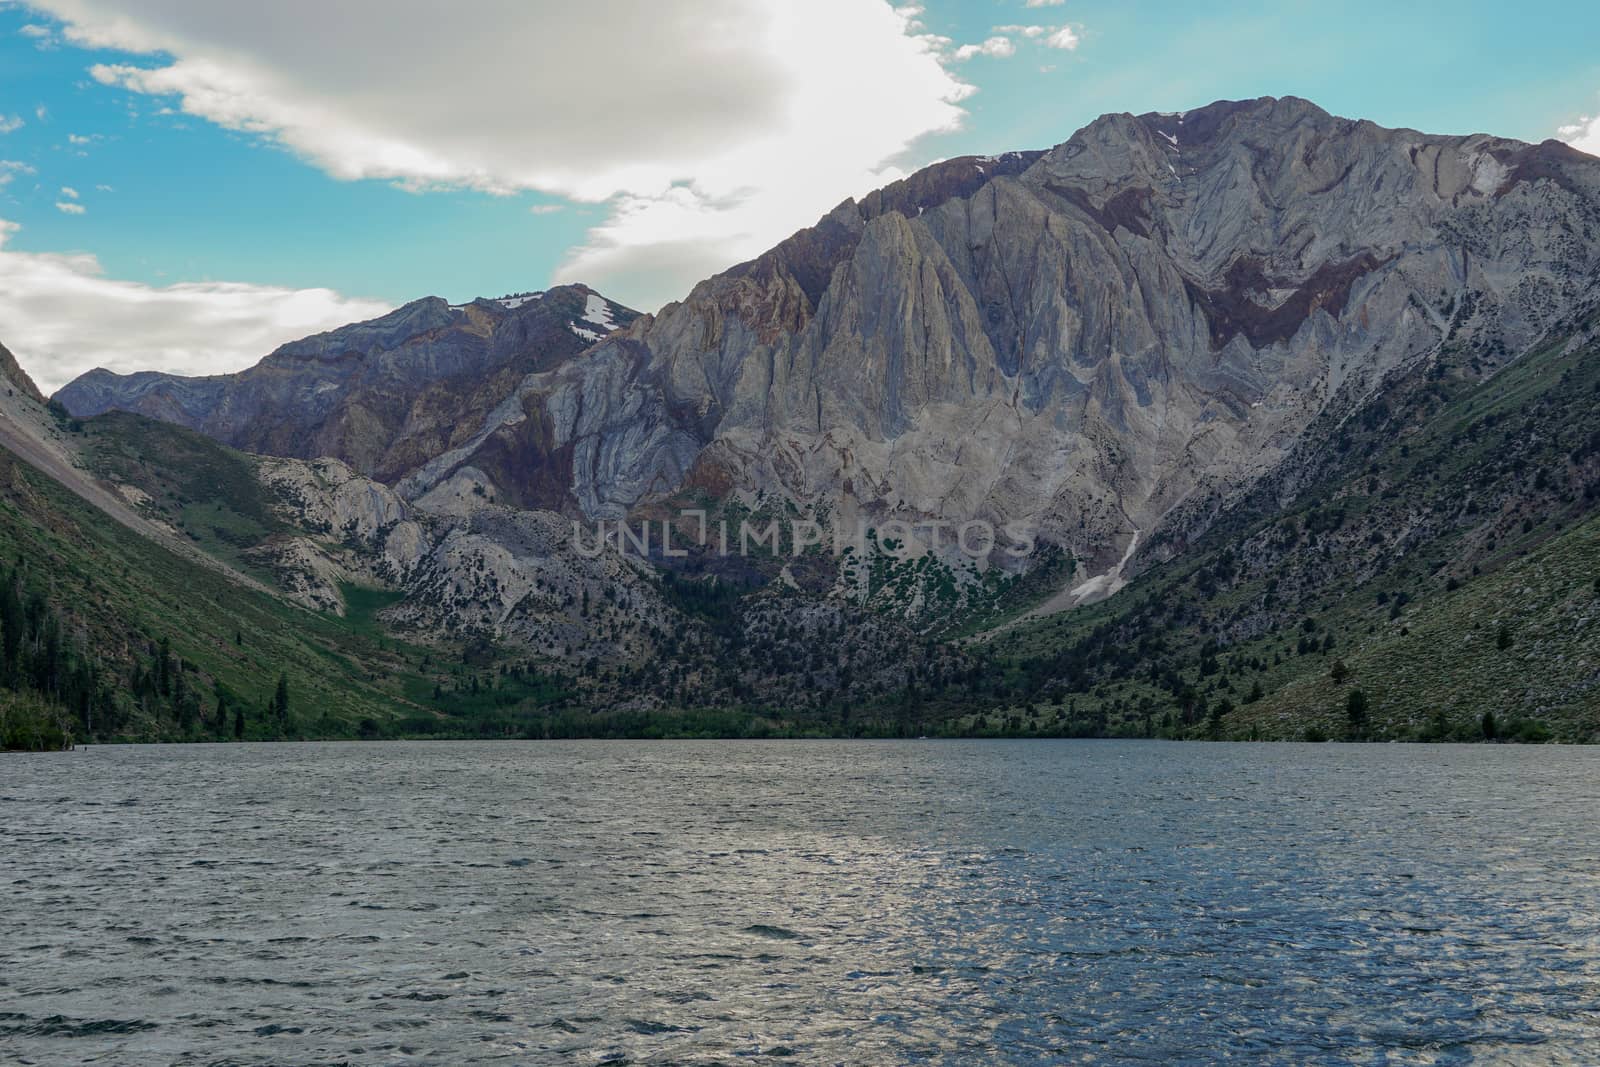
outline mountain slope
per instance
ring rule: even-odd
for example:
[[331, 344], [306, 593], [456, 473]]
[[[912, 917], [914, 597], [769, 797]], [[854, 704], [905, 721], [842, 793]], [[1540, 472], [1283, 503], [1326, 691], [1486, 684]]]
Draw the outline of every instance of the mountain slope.
[[[1021, 706], [1047, 705], [1046, 724], [1065, 718], [1085, 732], [1279, 738], [1330, 737], [1478, 739], [1487, 713], [1505, 730], [1600, 741], [1600, 334], [1591, 311], [1485, 382], [1475, 381], [1473, 349], [1449, 345], [1346, 416], [1319, 421], [1285, 463], [1245, 498], [1224, 509], [1192, 543], [1156, 546], [1160, 562], [1113, 600], [1006, 634], [1013, 677], [1029, 696]], [[1359, 693], [1360, 714], [1351, 715], [1351, 693]]]
[[[918, 642], [907, 627], [864, 610], [759, 587], [787, 562], [769, 553], [735, 586], [715, 574], [664, 575], [642, 557], [577, 552], [564, 519], [499, 505], [470, 472], [461, 472], [414, 503], [330, 457], [314, 461], [244, 455], [186, 428], [125, 412], [58, 421], [42, 410], [36, 433], [52, 439], [85, 504], [102, 507], [102, 516], [64, 497], [63, 487], [16, 463], [31, 506], [3, 523], [57, 594], [70, 594], [60, 611], [118, 660], [127, 695], [150, 670], [130, 632], [171, 635], [165, 619], [180, 620], [187, 636], [226, 632], [230, 606], [219, 596], [192, 618], [170, 607], [170, 597], [205, 587], [181, 572], [197, 556], [241, 590], [276, 592], [262, 598], [288, 634], [303, 626], [306, 641], [338, 647], [358, 691], [344, 694], [335, 678], [289, 671], [297, 693], [312, 692], [321, 708], [357, 707], [365, 714], [292, 720], [292, 732], [310, 736], [348, 736], [358, 729], [373, 734], [568, 736], [759, 732], [895, 731], [913, 728], [904, 689], [921, 671], [947, 670], [965, 656]], [[145, 706], [135, 715], [122, 702], [119, 716], [84, 717], [78, 736], [191, 736], [220, 712]], [[105, 522], [107, 510], [145, 534], [145, 548], [177, 557], [157, 567], [110, 538], [75, 553], [38, 550], [38, 529]], [[111, 598], [56, 578], [62, 570], [116, 576], [129, 596]], [[266, 720], [249, 728], [248, 737], [291, 729]], [[207, 687], [218, 679], [207, 659], [193, 655]], [[187, 639], [169, 636], [176, 655], [189, 656]]]
[[261, 588], [254, 580], [176, 536], [170, 528], [152, 521], [85, 468], [76, 429], [48, 408], [19, 368], [15, 369], [25, 386], [7, 388], [4, 396], [0, 396], [0, 446], [114, 520], [138, 534], [161, 544], [194, 564], [222, 573], [238, 584]]
[[[329, 619], [290, 606], [130, 530], [0, 448], [0, 555], [18, 565], [26, 588], [63, 621], [79, 661], [96, 679], [81, 707], [71, 708], [72, 732], [80, 740], [124, 738], [146, 740], [234, 736], [236, 711], [245, 737], [354, 734], [361, 719], [389, 722], [404, 705], [400, 681], [408, 671], [400, 654]], [[293, 719], [282, 723], [268, 711], [280, 675], [287, 678]]]

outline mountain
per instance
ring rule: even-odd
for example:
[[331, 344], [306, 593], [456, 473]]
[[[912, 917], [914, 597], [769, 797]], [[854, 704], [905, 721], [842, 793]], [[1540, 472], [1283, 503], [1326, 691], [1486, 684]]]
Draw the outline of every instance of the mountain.
[[1200, 498], [1227, 497], [1274, 468], [1321, 413], [1345, 410], [1449, 340], [1472, 346], [1483, 374], [1525, 350], [1592, 288], [1600, 244], [1600, 163], [1553, 141], [1535, 146], [1487, 136], [1441, 137], [1333, 117], [1301, 99], [1224, 102], [1184, 114], [1106, 115], [1049, 152], [951, 160], [837, 210], [761, 257], [698, 285], [689, 296], [602, 342], [584, 360], [524, 381], [512, 419], [491, 412], [478, 432], [483, 442], [424, 469], [414, 487], [424, 488], [460, 465], [488, 472], [505, 498], [530, 507], [569, 507], [588, 516], [618, 516], [686, 489], [749, 498], [760, 492], [873, 520], [1001, 518], [1038, 524], [1042, 537], [1105, 569], [1156, 534], [1166, 516]]
[[307, 458], [332, 455], [366, 474], [390, 481], [458, 443], [461, 427], [494, 406], [525, 375], [563, 365], [611, 330], [631, 322], [636, 314], [580, 284], [451, 306], [436, 296], [414, 301], [383, 317], [285, 344], [253, 367], [236, 374], [194, 378], [151, 372], [120, 375], [101, 369], [79, 376], [54, 396], [73, 416], [87, 417], [111, 410], [135, 412], [196, 429], [226, 444], [253, 452]]
[[[1600, 422], [1600, 339], [1600, 161], [1558, 143], [1431, 135], [1334, 117], [1302, 100], [1262, 98], [1172, 114], [1106, 115], [1051, 150], [949, 160], [861, 198], [650, 315], [635, 315], [580, 287], [451, 308], [436, 299], [282, 348], [249, 372], [209, 379], [91, 373], [56, 394], [70, 415], [11, 436], [36, 468], [145, 531], [329, 625], [409, 648], [401, 706], [371, 729], [413, 734], [939, 733], [1381, 738], [1600, 737]], [[783, 541], [729, 556], [698, 540], [688, 508], [714, 523], [814, 520], [873, 532], [845, 554]], [[578, 530], [599, 520], [667, 523], [684, 552], [583, 552]], [[952, 547], [949, 528], [974, 519], [1032, 534], [973, 560]]]
[[[590, 517], [616, 517], [690, 493], [749, 501], [762, 492], [841, 517], [1017, 521], [1103, 571], [1152, 541], [1167, 516], [1235, 493], [1275, 466], [1322, 412], [1346, 410], [1449, 338], [1473, 345], [1484, 374], [1526, 349], [1591, 287], [1600, 247], [1600, 164], [1555, 141], [1536, 146], [1483, 135], [1444, 137], [1334, 117], [1303, 100], [1262, 98], [1176, 114], [1106, 115], [1052, 150], [950, 160], [838, 209], [758, 258], [697, 285], [684, 301], [632, 320], [577, 361], [564, 354], [500, 373], [482, 389], [463, 390], [442, 363], [410, 360], [404, 388], [337, 384], [341, 358], [374, 347], [345, 334], [413, 337], [439, 323], [454, 342], [475, 328], [435, 301], [287, 347], [224, 387], [212, 380], [81, 378], [57, 395], [77, 415], [117, 406], [194, 426], [234, 446], [277, 455], [334, 455], [416, 499], [463, 467], [481, 473], [505, 503]], [[424, 402], [415, 375], [442, 382]], [[408, 339], [402, 352], [438, 347]]]

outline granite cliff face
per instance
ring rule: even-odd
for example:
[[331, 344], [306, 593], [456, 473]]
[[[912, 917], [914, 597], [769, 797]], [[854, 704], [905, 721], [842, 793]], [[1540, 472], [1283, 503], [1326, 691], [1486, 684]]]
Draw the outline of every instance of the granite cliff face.
[[74, 416], [90, 416], [115, 408], [194, 428], [236, 448], [259, 453], [306, 458], [333, 456], [380, 480], [391, 481], [453, 446], [527, 374], [561, 365], [618, 326], [631, 322], [635, 313], [580, 285], [451, 306], [436, 296], [412, 302], [383, 317], [286, 344], [248, 370], [235, 374], [195, 378], [156, 373], [121, 375], [97, 369], [71, 382], [55, 396]]
[[405, 490], [420, 493], [462, 464], [486, 472], [505, 501], [613, 517], [687, 489], [748, 497], [762, 490], [867, 518], [1022, 520], [1106, 570], [1181, 503], [1226, 498], [1278, 463], [1313, 419], [1369, 396], [1390, 373], [1426, 358], [1445, 342], [1473, 347], [1481, 374], [1520, 354], [1594, 285], [1600, 257], [1600, 162], [1555, 142], [1531, 145], [1488, 136], [1443, 137], [1335, 117], [1302, 100], [1261, 98], [1178, 114], [1106, 115], [1049, 152], [951, 160], [836, 211], [759, 258], [700, 284], [688, 297], [599, 344], [582, 361], [531, 376], [479, 426], [470, 445], [421, 469]]

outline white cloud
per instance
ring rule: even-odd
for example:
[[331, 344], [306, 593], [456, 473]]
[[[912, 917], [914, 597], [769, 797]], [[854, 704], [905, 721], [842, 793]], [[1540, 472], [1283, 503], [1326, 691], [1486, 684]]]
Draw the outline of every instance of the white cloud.
[[1600, 156], [1600, 115], [1580, 117], [1575, 123], [1560, 127], [1558, 131], [1559, 138], [1575, 148], [1593, 155]]
[[22, 118], [14, 114], [10, 115], [0, 113], [0, 135], [12, 133], [26, 124]]
[[114, 187], [108, 184], [97, 184], [95, 187], [97, 191], [108, 193], [115, 192]]
[[69, 42], [153, 56], [148, 63], [108, 62], [90, 68], [100, 83], [171, 99], [187, 114], [275, 141], [339, 179], [387, 179], [417, 190], [454, 186], [499, 194], [528, 190], [589, 202], [612, 201], [609, 215], [567, 259], [562, 277], [609, 285], [619, 299], [641, 307], [681, 294], [702, 272], [754, 254], [851, 196], [898, 177], [919, 137], [958, 127], [965, 115], [959, 103], [973, 90], [944, 66], [943, 42], [917, 27], [915, 7], [896, 10], [883, 0], [702, 0], [694, 5], [619, 0], [458, 3], [445, 13], [431, 0], [286, 0], [270, 4], [207, 4], [153, 0], [135, 6], [111, 0], [37, 0], [33, 5], [60, 19]]
[[18, 32], [23, 36], [37, 40], [48, 39], [51, 35], [51, 31], [49, 27], [37, 24], [25, 24], [19, 28]]
[[54, 204], [57, 210], [65, 214], [74, 215], [82, 215], [86, 213], [86, 208], [82, 205], [78, 203], [70, 201], [58, 201]]
[[1066, 0], [1025, 0], [1025, 8], [1038, 8], [1060, 6], [1064, 4]]
[[62, 186], [60, 190], [62, 196], [72, 199], [79, 199], [79, 193], [75, 188], [68, 186]]
[[41, 104], [35, 107], [34, 112], [37, 120], [41, 122], [45, 122], [49, 120], [49, 110], [45, 105]]
[[[1082, 40], [1074, 27], [1067, 25], [1054, 28], [1038, 25], [1011, 24], [992, 27], [993, 33], [1017, 36], [1030, 40], [1043, 39], [1040, 43], [1052, 48], [1068, 50], [1076, 49]], [[963, 46], [957, 53], [975, 46]], [[991, 38], [985, 45], [1001, 38]], [[968, 57], [957, 54], [956, 58], [964, 59]], [[1007, 50], [1006, 55], [1012, 54]]]
[[969, 44], [960, 46], [953, 51], [952, 56], [956, 61], [964, 61], [978, 55], [982, 55], [997, 58], [1006, 58], [1015, 54], [1015, 44], [1006, 36], [992, 36], [980, 44]]
[[1075, 50], [1082, 41], [1072, 26], [1062, 26], [1049, 34], [1045, 39], [1044, 43], [1049, 47], [1066, 50]]
[[35, 168], [25, 162], [9, 160], [0, 160], [0, 189], [5, 189], [17, 175], [32, 175], [36, 173]]
[[0, 319], [6, 334], [1, 338], [46, 392], [99, 365], [121, 372], [154, 369], [189, 374], [219, 373], [248, 367], [283, 342], [384, 313], [391, 308], [380, 302], [349, 298], [328, 289], [297, 290], [239, 283], [203, 282], [158, 287], [107, 278], [94, 255], [20, 252], [6, 247], [18, 225], [0, 218]]
[[68, 139], [69, 143], [75, 145], [86, 145], [92, 143], [96, 136], [72, 134], [68, 134]]
[[537, 215], [544, 215], [558, 213], [564, 210], [564, 205], [551, 203], [533, 204], [529, 209], [530, 213]]

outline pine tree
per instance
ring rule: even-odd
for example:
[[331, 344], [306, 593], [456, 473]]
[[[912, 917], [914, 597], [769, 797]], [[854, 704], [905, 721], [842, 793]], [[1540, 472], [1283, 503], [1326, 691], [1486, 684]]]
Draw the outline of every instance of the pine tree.
[[20, 579], [20, 565], [4, 576], [3, 585], [0, 589], [0, 682], [10, 682], [16, 675], [24, 634], [24, 617], [19, 585]]
[[155, 674], [157, 689], [161, 695], [166, 696], [171, 694], [170, 643], [168, 638], [163, 635], [158, 644]]
[[280, 672], [274, 700], [274, 710], [278, 720], [280, 728], [287, 729], [289, 709], [289, 692], [286, 674]]
[[1352, 735], [1358, 737], [1364, 735], [1368, 723], [1369, 707], [1369, 699], [1363, 690], [1355, 689], [1348, 694], [1346, 705], [1347, 718]]

